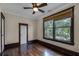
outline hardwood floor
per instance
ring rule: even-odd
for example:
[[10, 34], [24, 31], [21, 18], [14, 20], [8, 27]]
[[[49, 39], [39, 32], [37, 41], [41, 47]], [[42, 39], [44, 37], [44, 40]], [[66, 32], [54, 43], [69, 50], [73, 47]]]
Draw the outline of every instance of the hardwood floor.
[[24, 44], [19, 47], [20, 46], [13, 48], [12, 48], [5, 50], [4, 54], [2, 55], [7, 56], [62, 56], [62, 55], [56, 52], [51, 50], [52, 49], [48, 49], [48, 48], [37, 43], [33, 44], [28, 45], [28, 47]]

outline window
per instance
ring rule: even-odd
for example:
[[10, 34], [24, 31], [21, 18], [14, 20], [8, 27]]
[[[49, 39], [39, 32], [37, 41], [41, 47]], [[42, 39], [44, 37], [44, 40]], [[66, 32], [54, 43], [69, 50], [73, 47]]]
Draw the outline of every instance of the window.
[[74, 24], [73, 19], [74, 19], [73, 16], [74, 11], [73, 13], [74, 10], [73, 7], [71, 8], [70, 8], [61, 12], [55, 14], [47, 17], [44, 19], [43, 26], [43, 38], [46, 39], [55, 41], [64, 43], [73, 44], [74, 44], [74, 28], [73, 24], [74, 26], [73, 22]]
[[56, 40], [67, 41], [69, 42], [70, 40], [70, 32], [71, 22], [71, 18], [68, 18], [64, 19], [55, 21], [55, 38]]
[[44, 24], [45, 32], [44, 34], [46, 38], [53, 39], [53, 25], [52, 27], [53, 23], [53, 20], [48, 20], [50, 21], [46, 21]]

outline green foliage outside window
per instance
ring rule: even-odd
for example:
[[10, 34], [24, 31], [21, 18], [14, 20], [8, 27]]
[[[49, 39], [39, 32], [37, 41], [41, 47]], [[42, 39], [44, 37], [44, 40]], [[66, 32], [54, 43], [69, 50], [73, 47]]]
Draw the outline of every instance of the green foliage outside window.
[[[45, 28], [44, 33], [46, 38], [53, 39], [53, 34], [54, 36], [53, 31], [54, 29], [55, 33], [55, 38], [56, 40], [65, 41], [70, 41], [70, 32], [71, 22], [71, 18], [64, 18], [66, 19], [54, 20], [56, 21], [52, 20], [45, 21], [44, 26], [44, 30]], [[53, 24], [54, 22], [54, 26]], [[53, 29], [53, 27], [54, 27], [54, 28]]]

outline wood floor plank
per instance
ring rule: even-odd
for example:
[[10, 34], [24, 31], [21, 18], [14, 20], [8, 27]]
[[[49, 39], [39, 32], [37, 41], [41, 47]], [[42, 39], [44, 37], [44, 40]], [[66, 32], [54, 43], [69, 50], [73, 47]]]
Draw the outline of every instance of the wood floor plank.
[[37, 43], [33, 44], [28, 45], [28, 49], [27, 46], [25, 44], [20, 46], [19, 48], [19, 46], [17, 47], [5, 50], [4, 55], [5, 56], [62, 56], [62, 55], [56, 52], [51, 50], [52, 49], [48, 49], [48, 48]]

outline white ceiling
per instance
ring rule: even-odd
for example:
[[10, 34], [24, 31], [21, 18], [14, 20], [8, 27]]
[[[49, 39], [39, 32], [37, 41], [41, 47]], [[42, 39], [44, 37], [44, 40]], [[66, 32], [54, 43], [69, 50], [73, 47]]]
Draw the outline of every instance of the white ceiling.
[[55, 10], [55, 9], [65, 5], [66, 4], [68, 3], [48, 3], [48, 5], [44, 7], [40, 8], [46, 12], [44, 13], [39, 12], [39, 11], [34, 14], [35, 15], [32, 14], [33, 10], [31, 9], [23, 9], [24, 5], [26, 7], [31, 7], [33, 5], [30, 3], [0, 3], [0, 8], [1, 8], [6, 12], [20, 16], [21, 16], [33, 19], [39, 18], [41, 16], [51, 11], [51, 10]]

